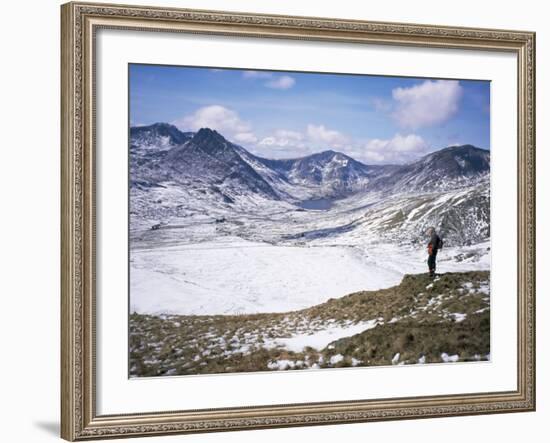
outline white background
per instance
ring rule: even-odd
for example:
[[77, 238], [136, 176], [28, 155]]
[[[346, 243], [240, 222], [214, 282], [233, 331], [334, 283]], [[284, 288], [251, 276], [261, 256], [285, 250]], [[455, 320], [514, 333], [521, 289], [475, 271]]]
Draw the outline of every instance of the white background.
[[[3, 441], [55, 441], [58, 432], [59, 410], [59, 68], [59, 2], [42, 0], [4, 6], [2, 32], [2, 68], [0, 72], [1, 145], [0, 186], [2, 213], [0, 220], [0, 294], [2, 302], [0, 313], [0, 336], [2, 340], [0, 372]], [[343, 0], [326, 3], [283, 0], [264, 0], [260, 2], [196, 0], [192, 1], [155, 1], [160, 5], [201, 8], [243, 10], [261, 12], [501, 28], [517, 28], [537, 31], [538, 53], [537, 66], [539, 78], [537, 100], [539, 126], [537, 135], [539, 175], [537, 179], [538, 195], [538, 263], [549, 263], [549, 232], [543, 229], [549, 213], [548, 203], [543, 203], [544, 190], [549, 188], [550, 178], [541, 172], [550, 160], [546, 147], [550, 141], [549, 128], [541, 123], [549, 118], [549, 86], [541, 80], [550, 77], [548, 50], [550, 34], [546, 26], [547, 15], [543, 2], [524, 0], [518, 11], [518, 3], [462, 1], [459, 8], [450, 8], [440, 1], [403, 1], [363, 3]], [[538, 326], [537, 330], [538, 412], [533, 413], [287, 429], [148, 439], [147, 441], [227, 442], [280, 441], [353, 439], [427, 441], [457, 441], [471, 440], [520, 441], [529, 435], [535, 442], [546, 439], [549, 407], [550, 383], [545, 375], [550, 370], [548, 353], [544, 352], [550, 326], [544, 322], [543, 313], [550, 312], [550, 303], [544, 293], [550, 282], [540, 266], [538, 278]]]

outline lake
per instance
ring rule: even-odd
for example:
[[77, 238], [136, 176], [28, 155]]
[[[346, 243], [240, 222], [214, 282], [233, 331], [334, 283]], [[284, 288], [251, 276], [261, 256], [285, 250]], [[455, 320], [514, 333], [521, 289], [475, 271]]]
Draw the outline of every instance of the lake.
[[333, 205], [334, 200], [326, 198], [321, 198], [319, 199], [315, 199], [307, 200], [303, 201], [298, 204], [301, 208], [312, 210], [330, 210]]

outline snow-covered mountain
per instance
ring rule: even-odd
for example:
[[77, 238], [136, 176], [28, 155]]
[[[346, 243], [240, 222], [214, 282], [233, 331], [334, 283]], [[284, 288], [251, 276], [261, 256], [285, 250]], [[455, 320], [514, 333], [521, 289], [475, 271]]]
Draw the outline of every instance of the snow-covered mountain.
[[[427, 226], [436, 226], [452, 245], [474, 244], [489, 239], [490, 223], [489, 178], [490, 152], [470, 145], [449, 147], [432, 153], [410, 164], [373, 166], [363, 164], [344, 154], [329, 150], [301, 158], [278, 160], [262, 158], [229, 141], [216, 131], [204, 127], [195, 133], [184, 133], [171, 125], [160, 123], [145, 127], [131, 128], [130, 154], [131, 180], [131, 223], [134, 229], [146, 229], [157, 223], [182, 226], [182, 221], [197, 220], [203, 224], [213, 220], [224, 220], [224, 224], [217, 227], [217, 232], [270, 243], [307, 241], [315, 243], [338, 242], [356, 244], [359, 239], [372, 241], [383, 240], [400, 243], [422, 241]], [[318, 199], [327, 200], [330, 211], [308, 210], [301, 207], [301, 202]], [[196, 238], [206, 235], [202, 229]]]
[[325, 151], [300, 158], [279, 160], [262, 158], [251, 153], [242, 147], [230, 142], [217, 132], [207, 128], [200, 129], [197, 133], [179, 131], [175, 126], [164, 123], [158, 123], [148, 126], [131, 128], [131, 135], [132, 178], [135, 182], [156, 183], [188, 177], [195, 177], [210, 181], [213, 185], [226, 187], [229, 194], [239, 194], [251, 191], [276, 200], [281, 199], [298, 201], [309, 198], [340, 198], [367, 189], [370, 181], [386, 172], [395, 170], [396, 166], [377, 166], [365, 165], [344, 154], [330, 150]]
[[366, 165], [344, 154], [330, 150], [295, 159], [267, 159], [254, 155], [242, 147], [230, 142], [214, 130], [203, 128], [196, 133], [179, 131], [175, 126], [164, 123], [158, 123], [148, 126], [131, 128], [131, 151], [135, 158], [132, 179], [163, 181], [181, 176], [206, 178], [216, 185], [225, 184], [228, 188], [249, 187], [251, 191], [276, 199], [295, 197], [292, 192], [302, 198], [301, 188], [308, 188], [315, 193], [316, 198], [329, 197], [338, 198], [362, 191], [385, 191], [393, 194], [405, 191], [414, 192], [425, 192], [454, 189], [469, 186], [488, 175], [490, 166], [490, 152], [470, 145], [453, 146], [431, 153], [412, 163], [403, 165]]
[[471, 185], [478, 180], [482, 180], [489, 174], [490, 166], [490, 152], [470, 145], [448, 147], [429, 154], [414, 162], [397, 168], [390, 173], [381, 177], [371, 183], [371, 189], [381, 190], [393, 193], [409, 190], [411, 192], [432, 192], [438, 190], [444, 190], [455, 189]]
[[134, 183], [153, 185], [168, 181], [180, 182], [189, 178], [195, 178], [200, 182], [210, 184], [210, 188], [219, 191], [226, 201], [246, 195], [253, 194], [275, 200], [287, 200], [294, 203], [309, 198], [336, 198], [367, 189], [369, 181], [380, 174], [384, 167], [368, 166], [340, 153], [329, 150], [302, 158], [283, 160], [273, 160], [256, 156], [242, 147], [228, 141], [216, 131], [206, 128], [201, 129], [196, 133], [182, 133], [174, 126], [162, 123], [145, 127], [131, 128], [132, 179]]
[[144, 183], [149, 185], [145, 187], [168, 186], [193, 186], [204, 194], [229, 204], [233, 203], [235, 198], [252, 195], [279, 201], [280, 196], [256, 169], [243, 159], [243, 155], [238, 151], [236, 146], [229, 142], [215, 131], [205, 128], [195, 133], [181, 133], [177, 128], [170, 126], [169, 142], [166, 141], [168, 136], [158, 133], [157, 129], [140, 134], [136, 142], [132, 136], [131, 146], [137, 145], [138, 141], [144, 139], [149, 143], [154, 143], [155, 138], [160, 146], [157, 150], [150, 149], [133, 152], [131, 156], [131, 172], [132, 184], [144, 188]]
[[433, 226], [445, 239], [446, 245], [472, 245], [490, 239], [490, 191], [489, 180], [486, 175], [485, 179], [480, 179], [470, 186], [457, 189], [413, 193], [405, 192], [380, 198], [369, 205], [362, 203], [369, 198], [358, 196], [353, 206], [368, 207], [354, 222], [354, 229], [345, 234], [351, 245], [360, 238], [369, 238], [373, 241], [384, 241], [395, 244], [412, 244], [425, 242], [427, 228]]
[[135, 151], [158, 150], [167, 150], [180, 145], [191, 139], [194, 134], [190, 132], [182, 132], [175, 126], [165, 123], [157, 123], [147, 126], [135, 126], [130, 128], [131, 149]]
[[164, 170], [171, 171], [172, 177], [176, 180], [180, 177], [196, 177], [209, 182], [212, 186], [229, 195], [235, 196], [252, 193], [275, 200], [279, 200], [280, 196], [262, 176], [262, 171], [258, 171], [247, 162], [232, 143], [228, 141], [217, 132], [209, 129], [203, 128], [196, 133], [191, 140], [169, 151], [162, 163]]
[[365, 165], [342, 153], [331, 150], [322, 151], [302, 158], [279, 160], [261, 159], [262, 163], [285, 176], [289, 182], [295, 185], [318, 188], [323, 197], [342, 197], [352, 193], [366, 190], [371, 179], [378, 176], [382, 172], [390, 167]]

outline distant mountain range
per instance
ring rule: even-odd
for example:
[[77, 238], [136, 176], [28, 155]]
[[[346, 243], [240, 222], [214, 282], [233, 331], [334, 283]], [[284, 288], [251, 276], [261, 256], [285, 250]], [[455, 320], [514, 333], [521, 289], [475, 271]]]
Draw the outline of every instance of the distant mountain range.
[[[478, 243], [490, 237], [490, 152], [470, 145], [447, 147], [405, 165], [367, 165], [339, 152], [329, 150], [294, 159], [268, 159], [253, 154], [241, 146], [230, 142], [215, 130], [204, 128], [196, 132], [181, 132], [174, 126], [164, 123], [130, 128], [130, 205], [131, 229], [141, 233], [157, 224], [164, 226], [198, 226], [202, 223], [218, 223], [217, 232], [268, 242], [292, 241], [313, 241], [336, 236], [344, 242], [357, 235], [359, 239], [385, 240], [389, 242], [423, 242], [426, 227], [435, 226], [441, 230], [448, 244], [462, 245]], [[189, 241], [211, 235], [205, 228], [197, 231], [185, 230], [185, 238]], [[307, 215], [302, 212], [319, 210], [318, 203], [338, 206], [335, 211]], [[272, 221], [266, 229], [263, 220]]]
[[490, 152], [470, 145], [449, 147], [429, 154], [412, 163], [403, 165], [366, 165], [342, 153], [328, 150], [297, 159], [267, 159], [254, 155], [241, 146], [231, 143], [215, 130], [204, 128], [195, 133], [179, 131], [175, 126], [164, 123], [158, 123], [148, 126], [132, 127], [130, 131], [131, 172], [132, 186], [145, 187], [158, 186], [167, 181], [180, 182], [195, 178], [202, 183], [206, 182], [219, 191], [220, 197], [229, 203], [236, 197], [250, 193], [274, 200], [301, 200], [305, 198], [337, 198], [368, 190], [391, 193], [414, 192], [426, 192], [458, 188], [471, 185], [475, 181], [488, 175], [490, 166]]

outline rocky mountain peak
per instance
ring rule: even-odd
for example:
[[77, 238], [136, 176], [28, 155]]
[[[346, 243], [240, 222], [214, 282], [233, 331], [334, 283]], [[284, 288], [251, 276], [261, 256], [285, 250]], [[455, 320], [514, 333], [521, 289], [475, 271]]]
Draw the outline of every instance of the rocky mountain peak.
[[189, 140], [193, 135], [193, 133], [185, 132], [180, 131], [176, 126], [166, 123], [154, 123], [154, 124], [143, 126], [134, 126], [130, 128], [130, 134], [132, 141], [137, 144], [163, 147], [170, 146], [177, 146], [182, 144]]
[[443, 171], [448, 174], [455, 175], [461, 175], [466, 176], [483, 174], [489, 171], [490, 167], [490, 151], [478, 148], [472, 145], [451, 146], [427, 155], [419, 161], [424, 165], [430, 165], [431, 168], [436, 168]]
[[201, 128], [194, 136], [192, 140], [194, 144], [204, 146], [209, 145], [214, 147], [215, 146], [219, 147], [227, 144], [227, 140], [220, 134], [215, 130], [208, 128]]

